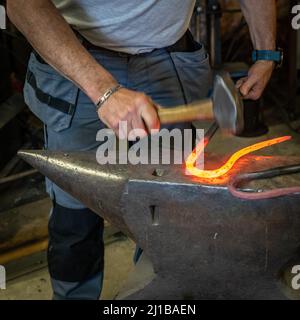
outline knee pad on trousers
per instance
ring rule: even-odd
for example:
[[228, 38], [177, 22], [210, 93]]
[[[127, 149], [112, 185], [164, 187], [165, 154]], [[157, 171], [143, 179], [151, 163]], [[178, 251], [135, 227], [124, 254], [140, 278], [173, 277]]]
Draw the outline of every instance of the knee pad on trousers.
[[72, 209], [66, 208], [54, 203], [52, 214], [49, 221], [49, 236], [48, 259], [48, 263], [50, 275], [53, 279], [69, 282], [81, 282], [102, 271], [103, 271], [104, 259], [103, 230], [104, 223], [102, 218], [98, 216], [89, 209]]

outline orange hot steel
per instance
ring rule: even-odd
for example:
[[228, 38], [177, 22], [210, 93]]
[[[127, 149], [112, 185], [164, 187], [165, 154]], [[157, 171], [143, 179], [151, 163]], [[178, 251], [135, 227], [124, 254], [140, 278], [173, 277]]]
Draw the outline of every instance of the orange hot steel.
[[204, 147], [207, 145], [208, 141], [201, 142], [188, 157], [185, 163], [187, 173], [200, 178], [207, 179], [212, 179], [221, 177], [231, 170], [235, 163], [242, 157], [248, 154], [261, 149], [277, 144], [290, 140], [292, 136], [285, 136], [265, 141], [249, 146], [240, 150], [233, 154], [225, 164], [219, 168], [214, 170], [204, 170], [198, 169], [195, 165], [196, 160], [203, 151]]

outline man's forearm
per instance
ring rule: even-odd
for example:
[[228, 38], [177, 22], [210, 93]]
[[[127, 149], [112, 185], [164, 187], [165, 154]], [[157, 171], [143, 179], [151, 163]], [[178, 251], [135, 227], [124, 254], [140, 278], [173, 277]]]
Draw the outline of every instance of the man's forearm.
[[[276, 23], [277, 19], [276, 0], [240, 0], [242, 10], [249, 27], [253, 45], [255, 50], [275, 50], [276, 46]], [[248, 72], [248, 76], [240, 79], [237, 83], [237, 86], [245, 99], [249, 99], [256, 100], [260, 98], [268, 83], [272, 75], [275, 64], [273, 61], [259, 60], [251, 66]]]
[[63, 18], [50, 0], [7, 0], [7, 9], [10, 19], [25, 36], [39, 54], [51, 65], [58, 71], [77, 85], [95, 102], [105, 91], [117, 83], [110, 73], [100, 66], [81, 44], [68, 24]]
[[276, 0], [240, 0], [241, 5], [243, 13], [247, 22], [249, 26], [252, 42], [255, 50], [274, 50], [276, 47]]

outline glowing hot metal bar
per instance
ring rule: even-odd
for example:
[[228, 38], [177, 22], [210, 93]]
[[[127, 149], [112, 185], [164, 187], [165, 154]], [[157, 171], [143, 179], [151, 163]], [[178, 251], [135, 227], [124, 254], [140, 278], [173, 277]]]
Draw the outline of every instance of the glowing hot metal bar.
[[224, 175], [231, 170], [235, 163], [242, 157], [248, 154], [261, 149], [277, 144], [290, 140], [292, 136], [284, 136], [281, 137], [265, 141], [249, 146], [240, 150], [233, 154], [230, 158], [224, 165], [217, 169], [213, 170], [202, 170], [196, 167], [195, 164], [197, 159], [202, 152], [207, 143], [200, 143], [191, 154], [187, 159], [185, 164], [187, 173], [194, 176], [205, 179], [211, 179], [220, 177]]

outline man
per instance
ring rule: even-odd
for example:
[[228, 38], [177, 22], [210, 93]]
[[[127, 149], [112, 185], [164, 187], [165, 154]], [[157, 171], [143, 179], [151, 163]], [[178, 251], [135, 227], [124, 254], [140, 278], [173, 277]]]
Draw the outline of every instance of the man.
[[[196, 0], [131, 0], [127, 1], [117, 0], [7, 0], [8, 16], [27, 38], [35, 50], [30, 59], [24, 93], [26, 102], [34, 113], [45, 123], [45, 147], [52, 150], [95, 150], [99, 144], [96, 140], [96, 132], [106, 125], [118, 133], [119, 121], [128, 121], [128, 132], [132, 129], [143, 129], [148, 132], [161, 126], [156, 111], [157, 106], [175, 106], [205, 97], [208, 93], [211, 76], [207, 54], [202, 46], [194, 42], [187, 30]], [[55, 299], [98, 299], [101, 291], [103, 272], [103, 245], [102, 241], [103, 221], [79, 202], [48, 181], [48, 189], [54, 204], [49, 224], [49, 237], [48, 262]], [[250, 29], [254, 47], [258, 50], [275, 50], [276, 9], [274, 0], [242, 0], [241, 5]], [[248, 77], [237, 83], [244, 98], [258, 99], [269, 81], [275, 64], [266, 58], [252, 65]]]

